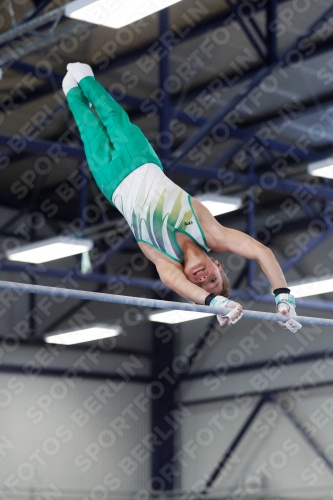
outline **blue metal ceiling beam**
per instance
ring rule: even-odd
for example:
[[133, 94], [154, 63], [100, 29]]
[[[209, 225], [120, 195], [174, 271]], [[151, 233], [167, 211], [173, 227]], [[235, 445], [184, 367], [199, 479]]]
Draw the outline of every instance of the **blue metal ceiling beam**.
[[[255, 136], [265, 144], [268, 147], [277, 151], [285, 153], [292, 148], [294, 153], [297, 154], [300, 159], [308, 161], [317, 161], [325, 158], [328, 156], [310, 150], [306, 153], [301, 149], [295, 145], [289, 144], [279, 140], [261, 137], [260, 133], [256, 136], [256, 132], [260, 131], [260, 126], [256, 125], [255, 127], [247, 128], [242, 130], [238, 129], [234, 129], [225, 123], [224, 126], [231, 138], [232, 137], [241, 140], [246, 141]], [[208, 119], [201, 117], [199, 119], [192, 115], [183, 111], [172, 108], [168, 105], [167, 107], [163, 107], [161, 110], [168, 109], [168, 113], [163, 113], [163, 117], [172, 113], [179, 119], [194, 126], [202, 126], [206, 124]], [[35, 151], [45, 151], [58, 143], [51, 141], [40, 141], [37, 139], [28, 143], [26, 150]], [[140, 107], [143, 102], [141, 99], [128, 95], [120, 97], [118, 93], [112, 93], [113, 97], [117, 100], [136, 107]], [[63, 144], [62, 148], [65, 153], [71, 156], [82, 158], [84, 157], [83, 148], [74, 147], [72, 148]], [[227, 152], [224, 156], [220, 158], [217, 165], [212, 166], [212, 169], [219, 167], [226, 163], [239, 149], [239, 145], [236, 145], [235, 148]], [[11, 137], [10, 135], [0, 134], [0, 145], [6, 146]], [[61, 111], [61, 107], [57, 109]]]
[[[192, 26], [187, 29], [174, 31], [170, 30], [170, 42], [171, 44], [173, 39], [176, 46], [199, 36], [204, 35], [209, 32], [222, 26], [227, 26], [235, 21], [235, 16], [231, 15], [229, 11], [226, 11], [219, 15], [215, 15], [201, 22], [195, 26]], [[146, 54], [150, 48], [151, 50], [152, 42], [148, 42], [135, 50], [128, 51], [126, 54], [119, 56], [114, 60], [111, 61], [110, 67], [108, 66], [102, 70], [100, 70], [98, 65], [93, 66], [93, 69], [96, 74], [105, 72], [111, 69], [113, 70], [117, 68], [122, 67], [137, 61], [141, 57]], [[252, 7], [255, 13], [260, 12], [266, 8], [266, 5], [270, 0], [258, 3], [257, 1], [248, 0], [248, 4]], [[11, 65], [11, 69], [22, 71], [22, 67], [20, 61], [16, 61]], [[277, 0], [279, 4], [286, 3], [291, 0]], [[62, 21], [67, 19], [64, 16]]]
[[[28, 270], [36, 276], [45, 277], [51, 277], [63, 279], [63, 283], [68, 283], [71, 288], [71, 280], [75, 280], [89, 282], [97, 282], [106, 284], [111, 283], [122, 283], [127, 286], [135, 286], [150, 289], [159, 285], [159, 280], [147, 278], [127, 277], [119, 275], [113, 275], [93, 273], [86, 275], [81, 275], [75, 269], [63, 270], [34, 265], [28, 265], [6, 262], [0, 262], [0, 271], [20, 273], [27, 273]], [[275, 304], [274, 296], [269, 294], [258, 295], [242, 290], [232, 290], [230, 296], [233, 300], [237, 298], [246, 301], [251, 301], [255, 298], [256, 302], [261, 303]], [[333, 302], [322, 300], [298, 298], [297, 303], [298, 307], [303, 307], [307, 309], [319, 310], [333, 312]]]
[[[61, 152], [65, 153], [69, 156], [77, 158], [84, 159], [85, 155], [83, 147], [79, 146], [69, 146], [63, 143], [59, 143], [55, 141], [52, 141], [35, 139], [34, 140], [28, 141], [24, 149], [25, 152], [29, 151], [32, 152], [48, 152], [54, 150], [55, 146], [61, 146]], [[5, 146], [9, 148], [9, 143], [12, 138], [10, 135], [0, 134], [0, 145]]]
[[[285, 273], [295, 266], [298, 262], [308, 255], [330, 237], [333, 237], [333, 228], [332, 221], [330, 227], [326, 231], [316, 238], [305, 244], [304, 242], [304, 247], [300, 248], [297, 248], [297, 252], [295, 256], [292, 257], [283, 263], [281, 267], [283, 272]], [[268, 286], [269, 282], [266, 277], [259, 285], [263, 287]], [[295, 231], [298, 229], [295, 227]]]
[[221, 458], [217, 463], [214, 468], [211, 474], [206, 481], [204, 488], [201, 490], [197, 496], [201, 498], [205, 497], [211, 488], [212, 488], [218, 477], [226, 466], [228, 461], [233, 455], [240, 442], [242, 441], [247, 432], [251, 427], [253, 422], [256, 418], [267, 401], [265, 395], [258, 398], [258, 400], [252, 409], [250, 413], [243, 424], [241, 428], [231, 442], [227, 449], [223, 454]]
[[[292, 193], [299, 189], [303, 189], [308, 193], [313, 195], [313, 190], [316, 190], [315, 196], [320, 198], [333, 200], [333, 190], [328, 187], [320, 187], [308, 186], [305, 184], [290, 180], [278, 180], [272, 184], [272, 189], [279, 191]], [[195, 177], [209, 179], [221, 179], [221, 171], [214, 168], [201, 168], [180, 164], [177, 169], [178, 173], [189, 175]], [[233, 175], [234, 183], [251, 186], [262, 186], [263, 180], [261, 176], [255, 175], [248, 175], [230, 171], [229, 175]], [[51, 150], [57, 143], [52, 141], [36, 140], [36, 139], [27, 143], [26, 151], [41, 151], [46, 152]], [[85, 158], [84, 148], [80, 146], [69, 146], [65, 144], [60, 144], [62, 152], [77, 158]], [[0, 145], [6, 145], [11, 136], [0, 135]], [[268, 174], [267, 181], [271, 178]], [[269, 190], [269, 187], [264, 188]]]
[[255, 38], [247, 26], [245, 22], [241, 16], [238, 11], [239, 3], [233, 4], [231, 0], [226, 0], [230, 10], [234, 14], [235, 18], [239, 24], [242, 28], [245, 34], [252, 45], [263, 62], [265, 62], [265, 55]]
[[278, 56], [278, 46], [276, 30], [277, 12], [277, 0], [271, 0], [267, 3], [266, 12], [266, 20], [267, 42], [267, 60], [268, 64], [272, 64], [277, 60]]
[[[159, 156], [163, 164], [168, 159], [171, 153], [170, 130], [170, 119], [172, 111], [170, 104], [170, 92], [166, 90], [162, 99], [161, 107], [159, 109], [159, 137], [160, 141], [159, 148]], [[170, 58], [169, 54], [170, 50], [167, 46], [164, 56], [159, 60], [159, 88], [162, 89], [165, 87], [165, 81], [170, 77]], [[169, 9], [164, 9], [159, 12], [159, 37], [160, 39], [169, 31]]]
[[221, 122], [236, 106], [242, 102], [244, 98], [250, 94], [257, 86], [275, 70], [276, 70], [279, 64], [286, 64], [288, 56], [290, 55], [292, 51], [297, 50], [302, 43], [308, 39], [333, 11], [333, 6], [330, 6], [310, 25], [305, 34], [297, 38], [283, 53], [277, 60], [267, 67], [260, 70], [244, 88], [224, 107], [210, 119], [206, 123], [202, 128], [195, 133], [180, 146], [173, 154], [173, 160], [168, 167], [175, 168], [180, 160], [186, 156], [203, 138], [210, 134], [213, 128]]
[[13, 264], [9, 262], [0, 262], [0, 271], [23, 273], [31, 272], [36, 276], [44, 276], [66, 279], [71, 287], [70, 280], [87, 281], [102, 283], [106, 284], [111, 283], [122, 283], [128, 286], [136, 286], [150, 289], [155, 285], [156, 287], [157, 280], [147, 278], [125, 277], [121, 275], [116, 275], [93, 273], [82, 275], [78, 273], [76, 269], [68, 269], [66, 270], [50, 268], [44, 266], [20, 264]]
[[[260, 135], [260, 130], [265, 121], [263, 124], [252, 127], [247, 127], [243, 129], [234, 129], [226, 123], [223, 123], [223, 127], [231, 137], [247, 142], [253, 137], [254, 137], [266, 147], [273, 149], [280, 152], [286, 153], [292, 148], [294, 153], [297, 154], [300, 159], [308, 161], [318, 161], [326, 158], [327, 155], [310, 150], [306, 152], [302, 149], [293, 144], [286, 143], [277, 139], [271, 139]], [[208, 119], [201, 117], [199, 119], [192, 115], [183, 111], [175, 111], [176, 117], [195, 126], [206, 126]], [[238, 144], [226, 152], [224, 156], [220, 158], [212, 168], [216, 168], [223, 165], [234, 156], [235, 153], [240, 150], [240, 145]]]
[[[271, 190], [292, 193], [300, 189], [304, 190], [304, 193], [310, 194], [313, 197], [315, 197], [333, 200], [333, 189], [326, 187], [319, 187], [298, 182], [291, 180], [277, 180], [277, 175], [271, 172], [264, 173], [263, 175], [252, 175], [237, 173], [239, 172], [228, 171], [228, 180], [232, 177], [233, 184], [239, 184], [252, 187], [256, 186], [260, 187], [264, 190]], [[226, 170], [215, 170], [207, 168], [201, 168], [180, 164], [177, 169], [177, 173], [185, 174], [193, 177], [197, 177], [207, 179], [218, 179], [223, 182], [223, 178], [225, 174]]]

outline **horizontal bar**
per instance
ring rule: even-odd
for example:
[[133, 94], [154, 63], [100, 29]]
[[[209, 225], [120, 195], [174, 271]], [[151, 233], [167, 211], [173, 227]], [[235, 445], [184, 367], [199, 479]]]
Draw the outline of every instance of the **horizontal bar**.
[[[137, 306], [139, 307], [156, 308], [196, 312], [209, 313], [216, 315], [224, 315], [230, 312], [230, 308], [215, 307], [188, 303], [184, 303], [151, 299], [139, 297], [132, 297], [94, 292], [53, 287], [4, 281], [0, 281], [0, 289], [21, 292], [41, 294], [46, 295], [103, 302]], [[246, 318], [275, 321], [287, 322], [288, 320], [284, 315], [257, 311], [244, 310], [242, 315]], [[315, 324], [325, 326], [333, 326], [333, 320], [329, 319], [307, 317], [297, 316], [297, 321], [302, 324]]]

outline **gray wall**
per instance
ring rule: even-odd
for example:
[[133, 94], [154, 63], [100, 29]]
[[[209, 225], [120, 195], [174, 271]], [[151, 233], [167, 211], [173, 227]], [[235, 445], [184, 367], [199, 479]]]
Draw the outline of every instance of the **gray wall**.
[[[148, 482], [150, 471], [150, 455], [148, 447], [140, 442], [150, 431], [150, 401], [147, 395], [147, 384], [128, 381], [134, 375], [147, 375], [150, 369], [148, 359], [103, 353], [92, 347], [86, 350], [57, 351], [53, 348], [33, 348], [23, 347], [6, 357], [6, 367], [22, 365], [25, 373], [0, 373], [0, 408], [1, 420], [0, 443], [0, 482], [4, 487], [2, 495], [15, 496], [19, 493], [58, 489], [65, 492], [92, 494], [99, 498], [114, 491], [132, 491]], [[38, 375], [41, 365], [48, 365], [48, 369], [72, 367], [70, 377]], [[74, 371], [78, 368], [91, 375], [97, 371], [105, 373], [105, 380], [77, 378]], [[135, 467], [130, 465], [129, 456], [140, 455], [140, 460]], [[111, 380], [110, 373], [121, 375], [119, 380]]]

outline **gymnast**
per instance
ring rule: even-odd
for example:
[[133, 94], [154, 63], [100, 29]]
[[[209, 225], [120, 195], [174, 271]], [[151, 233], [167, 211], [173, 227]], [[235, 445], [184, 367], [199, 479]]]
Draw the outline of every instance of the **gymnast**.
[[[148, 259], [154, 263], [162, 282], [181, 296], [195, 303], [230, 308], [230, 313], [217, 316], [220, 325], [235, 324], [242, 316], [242, 305], [229, 299], [229, 281], [219, 261], [208, 258], [208, 252], [233, 252], [248, 259], [256, 259], [269, 280], [272, 287], [278, 312], [291, 319], [280, 325], [294, 333], [302, 327], [296, 320], [295, 299], [291, 294], [282, 271], [272, 251], [246, 234], [220, 225], [207, 208], [169, 179], [163, 172], [163, 167], [151, 145], [138, 127], [131, 123], [126, 112], [95, 79], [91, 68], [88, 64], [72, 63], [67, 66], [68, 71], [63, 81], [63, 89], [81, 135], [89, 167], [99, 187], [108, 200], [122, 213], [129, 225], [141, 250]], [[91, 104], [95, 109], [97, 116], [91, 108]]]

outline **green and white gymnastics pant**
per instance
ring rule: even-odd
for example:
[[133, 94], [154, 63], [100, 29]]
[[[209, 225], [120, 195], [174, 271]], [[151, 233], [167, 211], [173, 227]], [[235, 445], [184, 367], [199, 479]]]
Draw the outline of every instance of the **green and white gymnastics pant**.
[[[173, 182], [164, 174], [162, 165], [152, 147], [139, 128], [131, 123], [126, 112], [122, 108], [92, 76], [87, 76], [79, 80], [79, 86], [72, 87], [67, 93], [68, 103], [77, 123], [83, 142], [88, 164], [97, 183], [103, 193], [109, 200], [125, 217], [137, 241], [147, 243], [178, 262], [183, 262], [184, 256], [175, 236], [175, 230], [187, 235], [200, 247], [207, 252], [209, 251], [204, 234], [193, 209], [190, 195]], [[93, 104], [98, 116], [90, 108], [89, 103]]]
[[[99, 187], [108, 200], [112, 203], [112, 195], [120, 183], [134, 170], [147, 163], [152, 163], [163, 169], [162, 165], [151, 145], [138, 127], [131, 123], [125, 110], [120, 106], [94, 77], [88, 76], [80, 80], [79, 85], [70, 89], [67, 94], [68, 104], [77, 124], [83, 143], [89, 167]], [[93, 104], [98, 117], [90, 107], [89, 103]]]

